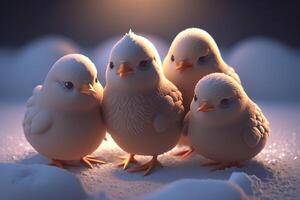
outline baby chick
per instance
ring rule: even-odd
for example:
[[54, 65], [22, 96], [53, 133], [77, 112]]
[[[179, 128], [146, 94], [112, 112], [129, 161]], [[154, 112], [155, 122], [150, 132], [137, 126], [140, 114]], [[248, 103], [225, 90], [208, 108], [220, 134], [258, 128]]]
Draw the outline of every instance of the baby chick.
[[[189, 28], [184, 30], [177, 35], [173, 41], [167, 55], [164, 60], [163, 65], [165, 76], [179, 88], [183, 95], [185, 113], [189, 112], [189, 106], [194, 94], [194, 89], [197, 82], [203, 77], [208, 74], [216, 72], [222, 72], [232, 77], [240, 83], [239, 76], [235, 73], [234, 69], [226, 64], [223, 60], [217, 45], [213, 38], [204, 30], [197, 28]], [[175, 154], [177, 156], [181, 156], [182, 159], [186, 158], [192, 154], [193, 148], [191, 147], [187, 150], [181, 151]], [[186, 137], [182, 136], [178, 144], [190, 145], [190, 143]]]
[[63, 161], [80, 160], [92, 168], [91, 163], [105, 163], [89, 155], [100, 145], [105, 135], [106, 129], [101, 114], [101, 103], [103, 95], [103, 89], [97, 78], [97, 72], [93, 63], [85, 56], [78, 54], [70, 54], [61, 58], [53, 65], [46, 78], [43, 85], [37, 86], [34, 90], [26, 105], [27, 106], [23, 124], [24, 133], [26, 138], [36, 151], [52, 160], [51, 165], [55, 165], [59, 167], [64, 167]]
[[213, 73], [202, 78], [197, 84], [195, 90], [195, 94], [190, 106], [190, 110], [185, 119], [185, 130], [196, 152], [213, 161], [221, 165], [216, 169], [222, 169], [234, 166], [239, 166], [240, 162], [251, 159], [263, 149], [270, 134], [269, 123], [258, 106], [249, 98], [241, 86], [233, 78], [222, 73]]
[[174, 147], [178, 141], [180, 136], [184, 109], [182, 103], [182, 97], [180, 92], [170, 81], [166, 79], [163, 73], [159, 56], [155, 47], [150, 41], [143, 37], [135, 34], [130, 31], [123, 38], [119, 40], [113, 48], [110, 55], [110, 61], [106, 73], [106, 85], [104, 91], [104, 97], [103, 101], [104, 115], [108, 130], [114, 140], [122, 149], [130, 154], [120, 165], [127, 169], [129, 162], [136, 162], [134, 155], [141, 155], [152, 156], [152, 160], [141, 166], [127, 170], [131, 172], [145, 171], [144, 175], [148, 175], [155, 166], [160, 164], [157, 159], [158, 155], [168, 151]]

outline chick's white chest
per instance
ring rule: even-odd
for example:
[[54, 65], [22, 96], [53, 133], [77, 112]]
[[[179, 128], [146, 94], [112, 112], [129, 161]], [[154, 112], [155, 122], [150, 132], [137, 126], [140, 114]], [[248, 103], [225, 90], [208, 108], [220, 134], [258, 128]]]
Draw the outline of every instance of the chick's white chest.
[[138, 94], [133, 95], [127, 94], [128, 95], [120, 94], [107, 94], [103, 101], [105, 106], [104, 111], [106, 122], [108, 126], [108, 130], [111, 134], [134, 135], [145, 134], [154, 131], [153, 124], [153, 120], [156, 114], [159, 109], [159, 101], [158, 94], [153, 93], [151, 94]]
[[77, 160], [84, 156], [93, 152], [100, 144], [105, 135], [105, 129], [100, 112], [96, 109], [93, 111], [84, 113], [70, 112], [65, 112], [52, 109], [48, 111], [52, 117], [52, 123], [50, 127], [46, 132], [38, 134], [30, 134], [27, 138], [33, 147], [40, 153], [50, 158], [53, 158], [61, 160]]

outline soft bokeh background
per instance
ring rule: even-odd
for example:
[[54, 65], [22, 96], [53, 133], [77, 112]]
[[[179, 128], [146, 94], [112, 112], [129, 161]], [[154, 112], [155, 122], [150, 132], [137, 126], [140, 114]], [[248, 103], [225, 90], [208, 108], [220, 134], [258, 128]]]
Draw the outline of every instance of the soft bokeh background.
[[189, 27], [198, 27], [206, 30], [214, 37], [222, 52], [223, 58], [236, 69], [249, 96], [255, 99], [273, 101], [288, 101], [298, 102], [300, 98], [300, 79], [298, 78], [300, 61], [300, 38], [299, 21], [300, 15], [297, 2], [289, 1], [288, 3], [268, 1], [251, 1], [247, 2], [235, 1], [187, 0], [85, 0], [19, 1], [13, 0], [11, 1], [2, 1], [0, 7], [0, 100], [23, 100], [30, 96], [32, 88], [36, 85], [42, 83], [49, 69], [58, 58], [69, 53], [82, 53], [90, 57], [99, 70], [99, 77], [103, 85], [105, 84], [105, 69], [110, 49], [121, 36], [130, 29], [149, 38], [156, 45], [162, 58], [166, 53], [171, 42], [178, 32]]
[[[8, 194], [23, 197], [29, 194], [47, 197], [43, 191], [48, 191], [48, 194], [69, 195], [53, 189], [53, 183], [47, 177], [52, 177], [60, 183], [54, 186], [63, 187], [66, 192], [72, 183], [61, 180], [61, 175], [57, 176], [43, 166], [49, 161], [36, 152], [26, 140], [23, 133], [22, 125], [25, 109], [25, 102], [36, 85], [42, 83], [48, 71], [57, 59], [68, 53], [82, 53], [90, 57], [98, 69], [100, 82], [105, 85], [104, 73], [111, 47], [126, 32], [130, 29], [148, 38], [154, 43], [163, 59], [171, 42], [178, 32], [189, 27], [197, 27], [207, 30], [215, 39], [226, 62], [234, 67], [239, 74], [246, 92], [261, 107], [271, 126], [271, 136], [264, 150], [252, 160], [245, 162], [242, 168], [233, 168], [222, 171], [214, 171], [209, 167], [200, 167], [200, 163], [204, 161], [201, 156], [195, 156], [183, 161], [170, 155], [179, 150], [178, 146], [170, 152], [161, 155], [159, 159], [165, 167], [157, 170], [149, 176], [143, 177], [141, 173], [132, 174], [115, 167], [118, 157], [126, 154], [114, 142], [109, 135], [93, 154], [102, 160], [106, 160], [109, 164], [96, 166], [92, 170], [81, 167], [70, 167], [69, 172], [78, 177], [88, 192], [92, 194], [104, 194], [97, 199], [135, 199], [150, 194], [175, 181], [187, 178], [222, 180], [227, 180], [233, 172], [241, 171], [260, 179], [259, 196], [262, 200], [279, 199], [299, 200], [300, 186], [300, 113], [300, 36], [300, 13], [297, 1], [237, 1], [196, 0], [49, 0], [0, 0], [0, 7], [0, 199], [14, 199], [4, 197]], [[144, 164], [150, 157], [138, 156], [138, 160]], [[191, 192], [183, 187], [188, 200]], [[197, 191], [203, 191], [203, 187], [197, 185]], [[73, 189], [75, 195], [81, 190]], [[36, 167], [32, 164], [43, 164]], [[5, 163], [12, 163], [9, 167]], [[21, 172], [19, 168], [26, 169]], [[19, 166], [15, 163], [24, 164]]]

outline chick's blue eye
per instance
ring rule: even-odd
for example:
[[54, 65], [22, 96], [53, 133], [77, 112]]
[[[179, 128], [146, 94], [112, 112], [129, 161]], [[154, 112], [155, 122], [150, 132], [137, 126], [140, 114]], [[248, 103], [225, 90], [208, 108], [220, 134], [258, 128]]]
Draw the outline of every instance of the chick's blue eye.
[[73, 89], [74, 86], [72, 82], [68, 81], [66, 82], [64, 82], [64, 87], [68, 89], [69, 90]]

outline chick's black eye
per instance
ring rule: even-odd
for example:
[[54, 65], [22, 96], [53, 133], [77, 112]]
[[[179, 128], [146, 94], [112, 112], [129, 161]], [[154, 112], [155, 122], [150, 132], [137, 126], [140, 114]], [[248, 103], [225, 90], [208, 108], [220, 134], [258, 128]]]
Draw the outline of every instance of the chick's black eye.
[[69, 90], [73, 89], [74, 86], [72, 82], [68, 81], [66, 82], [64, 82], [64, 87], [68, 89]]
[[114, 64], [115, 63], [111, 62], [109, 64], [110, 69], [113, 69], [114, 68]]
[[174, 62], [175, 60], [175, 59], [174, 55], [171, 55], [171, 61]]
[[142, 60], [141, 62], [140, 60], [139, 66], [142, 67], [146, 67], [149, 62], [149, 60]]
[[97, 77], [96, 79], [95, 77], [95, 83], [99, 82], [98, 81]]
[[206, 56], [200, 56], [198, 60], [198, 62], [201, 62], [199, 63], [204, 62], [207, 60], [208, 56], [209, 55], [204, 55]]
[[196, 102], [198, 98], [196, 97], [198, 96], [194, 95], [194, 101]]
[[230, 103], [230, 99], [226, 98], [225, 98], [220, 101], [220, 105], [223, 107], [227, 107]]

